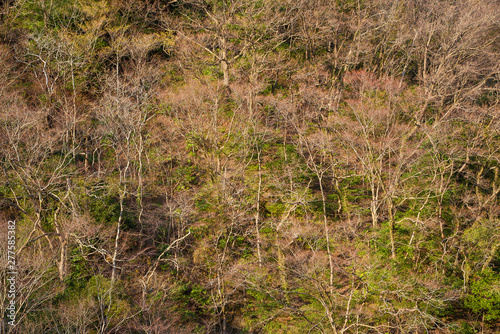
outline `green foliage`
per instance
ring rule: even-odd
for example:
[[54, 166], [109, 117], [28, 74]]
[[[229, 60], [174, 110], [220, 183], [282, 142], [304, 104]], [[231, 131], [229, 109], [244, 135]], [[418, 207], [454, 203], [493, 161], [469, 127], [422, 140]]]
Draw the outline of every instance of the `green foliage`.
[[286, 210], [286, 206], [284, 203], [280, 202], [275, 202], [277, 203], [266, 203], [265, 207], [269, 214], [269, 215], [278, 217], [282, 215], [285, 211]]
[[176, 86], [177, 85], [181, 85], [185, 83], [185, 78], [183, 75], [182, 70], [179, 66], [173, 65], [169, 68], [166, 68], [164, 74], [162, 83]]
[[210, 80], [215, 81], [220, 80], [223, 78], [223, 74], [219, 67], [217, 66], [206, 66], [201, 70], [201, 74], [210, 78]]
[[78, 25], [84, 18], [81, 11], [78, 7], [78, 1], [73, 1], [59, 0], [55, 0], [47, 4], [43, 1], [29, 1], [19, 7], [21, 10], [16, 20], [18, 25], [23, 28], [35, 33], [42, 33], [46, 29], [56, 29], [68, 28], [77, 30]]
[[80, 250], [78, 248], [74, 248], [71, 252], [70, 258], [69, 273], [66, 280], [67, 287], [65, 291], [71, 291], [78, 292], [82, 290], [85, 286], [91, 276], [91, 269], [88, 262], [86, 258], [80, 254]]
[[195, 239], [202, 239], [208, 235], [209, 233], [209, 229], [207, 225], [210, 223], [206, 221], [206, 225], [192, 227], [191, 229], [191, 233]]
[[125, 316], [130, 313], [132, 308], [127, 299], [127, 295], [124, 293], [123, 286], [117, 281], [113, 286], [111, 280], [101, 275], [94, 275], [89, 280], [86, 287], [86, 293], [100, 304], [106, 307], [108, 316], [112, 319], [120, 318]]
[[170, 293], [172, 299], [177, 302], [175, 309], [181, 316], [182, 321], [186, 322], [199, 320], [210, 313], [210, 308], [211, 302], [210, 295], [206, 289], [199, 285], [191, 282], [179, 283], [174, 286]]
[[477, 332], [477, 330], [470, 324], [466, 322], [462, 322], [459, 328], [457, 328], [457, 333], [462, 334], [476, 334]]
[[489, 322], [492, 322], [500, 319], [500, 274], [491, 270], [490, 268], [487, 268], [481, 272], [476, 274], [471, 278], [470, 289], [464, 301], [464, 305], [473, 312], [484, 316], [484, 319]]
[[119, 199], [110, 195], [105, 197], [96, 197], [95, 200], [90, 200], [89, 207], [91, 215], [95, 222], [100, 224], [104, 223], [108, 224], [117, 222], [119, 217], [120, 209], [119, 203]]
[[200, 212], [209, 211], [211, 207], [211, 205], [206, 199], [202, 198], [195, 200], [195, 206]]
[[[195, 185], [197, 185], [200, 180], [201, 171], [199, 167], [190, 163], [182, 165], [175, 168], [170, 176], [172, 178], [171, 182], [177, 185], [175, 190], [179, 191], [186, 190], [191, 188]], [[196, 144], [192, 144], [188, 143], [188, 147], [194, 148]]]
[[[87, 199], [89, 213], [95, 223], [98, 224], [112, 225], [117, 223], [120, 217], [120, 198], [110, 193], [105, 193], [103, 187], [99, 189], [100, 185], [96, 185]], [[126, 210], [122, 214], [122, 224], [125, 229], [131, 229], [135, 228], [137, 218], [133, 212]]]
[[81, 299], [86, 290], [89, 280], [92, 276], [91, 268], [85, 257], [80, 252], [79, 248], [75, 248], [70, 251], [68, 274], [64, 279], [65, 286], [64, 291], [59, 294], [54, 300], [55, 302], [64, 303], [72, 301], [72, 300]]
[[246, 322], [248, 322], [249, 327], [258, 323], [267, 318], [271, 315], [273, 311], [280, 307], [279, 302], [273, 299], [268, 295], [260, 291], [252, 289], [247, 289], [245, 292], [246, 296], [248, 299], [243, 309], [243, 312]]

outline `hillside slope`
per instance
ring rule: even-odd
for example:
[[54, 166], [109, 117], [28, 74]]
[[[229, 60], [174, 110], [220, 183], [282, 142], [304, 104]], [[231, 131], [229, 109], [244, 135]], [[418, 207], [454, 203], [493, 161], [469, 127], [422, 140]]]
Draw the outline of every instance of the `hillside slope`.
[[0, 259], [3, 268], [9, 268], [9, 221], [15, 221], [16, 270], [15, 327], [9, 325], [9, 270], [1, 270], [0, 311], [4, 315], [0, 333], [487, 333], [500, 332], [500, 5], [499, 1], [277, 0], [107, 0], [31, 0], [3, 2], [0, 20]]

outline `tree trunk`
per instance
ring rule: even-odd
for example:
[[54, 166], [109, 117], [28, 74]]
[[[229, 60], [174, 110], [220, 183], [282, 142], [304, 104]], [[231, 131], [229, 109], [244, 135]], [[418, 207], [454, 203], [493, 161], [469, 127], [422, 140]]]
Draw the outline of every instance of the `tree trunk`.
[[388, 198], [387, 203], [388, 207], [389, 223], [390, 233], [391, 253], [391, 257], [392, 259], [396, 259], [395, 243], [395, 238], [394, 233], [395, 227], [394, 216], [392, 199]]
[[327, 252], [329, 260], [330, 278], [330, 292], [333, 293], [333, 262], [330, 245], [329, 231], [326, 210], [326, 198], [323, 187], [322, 182], [322, 175], [319, 174], [319, 171], [316, 171], [320, 187], [320, 190], [322, 198], [323, 215], [324, 225], [324, 229], [326, 241]]
[[[229, 85], [229, 73], [227, 60], [224, 57], [223, 60], [221, 62], [221, 69], [223, 73], [223, 85], [226, 87], [230, 86]], [[225, 54], [225, 51], [222, 53]]]
[[227, 59], [226, 41], [224, 37], [221, 40], [220, 61], [221, 66], [221, 70], [223, 74], [223, 85], [226, 87], [230, 86], [229, 85], [229, 65]]
[[262, 182], [261, 160], [260, 157], [261, 151], [259, 147], [258, 149], [258, 154], [257, 152], [258, 162], [259, 181], [258, 186], [257, 199], [256, 208], [255, 223], [257, 242], [257, 248], [259, 267], [263, 266], [262, 265], [261, 248], [261, 240], [259, 227], [260, 209], [260, 201]]

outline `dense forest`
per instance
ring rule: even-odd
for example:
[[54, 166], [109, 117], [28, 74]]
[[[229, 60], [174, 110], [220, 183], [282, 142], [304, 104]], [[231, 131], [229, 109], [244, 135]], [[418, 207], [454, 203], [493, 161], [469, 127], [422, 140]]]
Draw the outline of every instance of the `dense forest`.
[[[13, 0], [0, 3], [0, 293], [1, 333], [278, 333], [500, 333], [500, 2], [496, 0]], [[15, 222], [15, 269], [10, 255], [11, 229]], [[10, 297], [10, 273], [16, 269], [15, 300]], [[10, 304], [15, 302], [15, 323], [8, 317]]]

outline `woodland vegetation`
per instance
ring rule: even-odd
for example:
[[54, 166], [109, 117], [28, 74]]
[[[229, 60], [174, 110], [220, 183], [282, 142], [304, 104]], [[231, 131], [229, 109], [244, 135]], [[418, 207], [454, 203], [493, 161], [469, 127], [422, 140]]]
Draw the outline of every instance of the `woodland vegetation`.
[[17, 220], [17, 327], [1, 322], [0, 333], [453, 333], [499, 333], [500, 322], [500, 2], [496, 0], [13, 0], [1, 2], [0, 25], [0, 290], [0, 314], [6, 314], [7, 220]]

